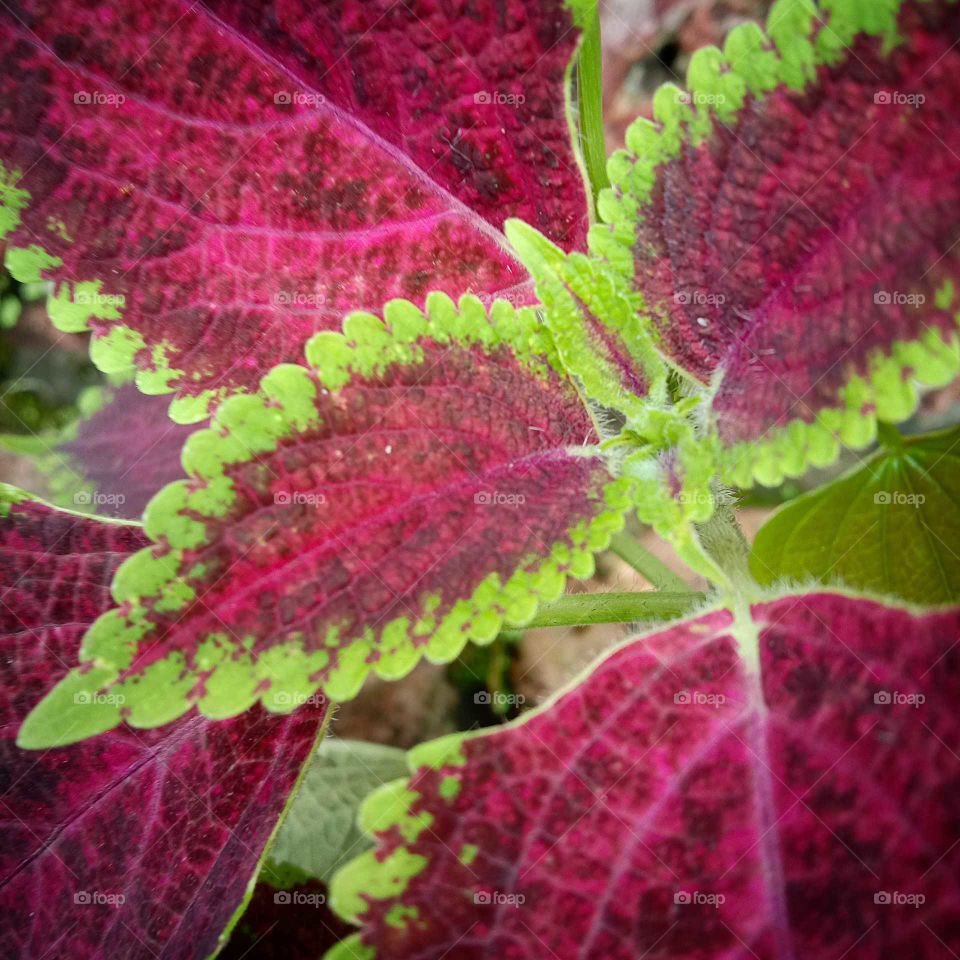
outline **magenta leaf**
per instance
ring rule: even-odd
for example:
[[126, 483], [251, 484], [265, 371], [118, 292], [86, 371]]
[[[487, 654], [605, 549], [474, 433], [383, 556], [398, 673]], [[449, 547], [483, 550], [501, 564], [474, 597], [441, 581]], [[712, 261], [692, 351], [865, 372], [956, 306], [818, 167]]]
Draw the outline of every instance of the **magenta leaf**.
[[549, 705], [494, 733], [449, 736], [411, 751], [412, 780], [387, 785], [368, 799], [360, 819], [380, 845], [335, 875], [330, 892], [337, 912], [363, 923], [363, 932], [328, 957], [457, 959], [656, 960], [786, 960], [880, 960], [900, 956], [940, 960], [960, 950], [960, 796], [957, 778], [960, 609], [923, 615], [838, 593], [792, 595], [755, 605], [737, 617], [720, 609], [625, 644], [598, 664], [589, 677]]
[[[955, 108], [960, 92], [960, 6], [948, 0], [895, 0], [886, 4], [836, 0], [829, 3], [777, 3], [770, 15], [767, 40], [752, 24], [733, 31], [722, 53], [713, 48], [697, 52], [690, 67], [689, 93], [668, 85], [655, 98], [657, 122], [637, 121], [627, 135], [628, 150], [614, 156], [609, 167], [613, 189], [601, 197], [601, 212], [610, 224], [591, 235], [592, 246], [629, 274], [667, 356], [699, 383], [715, 385], [710, 415], [724, 444], [735, 448], [725, 463], [742, 484], [755, 475], [773, 483], [811, 463], [830, 461], [839, 440], [860, 447], [871, 440], [876, 417], [895, 421], [909, 416], [917, 400], [911, 381], [940, 385], [960, 370], [956, 286], [960, 278], [960, 131]], [[777, 462], [769, 462], [762, 441], [779, 444]]]
[[183, 444], [192, 431], [190, 427], [173, 423], [167, 413], [169, 399], [142, 394], [132, 383], [117, 387], [109, 386], [93, 388], [80, 397], [81, 416], [61, 433], [28, 437], [0, 436], [1, 445], [15, 453], [29, 455], [44, 485], [36, 491], [53, 504], [84, 513], [130, 520], [139, 519], [151, 497], [169, 483], [184, 476], [180, 461]]
[[[269, 710], [289, 712], [320, 688], [336, 701], [353, 697], [370, 669], [387, 679], [402, 676], [424, 655], [439, 663], [455, 658], [467, 641], [490, 642], [504, 623], [525, 624], [542, 601], [556, 599], [569, 576], [589, 576], [594, 552], [604, 547], [630, 507], [631, 481], [613, 479], [577, 390], [562, 374], [551, 344], [532, 309], [518, 312], [500, 300], [489, 316], [478, 299], [465, 296], [458, 308], [442, 294], [431, 294], [426, 315], [406, 301], [386, 305], [387, 326], [369, 313], [348, 316], [343, 334], [321, 333], [307, 346], [308, 366], [280, 365], [265, 378], [259, 394], [232, 397], [219, 408], [212, 428], [193, 433], [183, 452], [188, 479], [167, 486], [148, 506], [144, 526], [155, 544], [130, 558], [114, 577], [113, 598], [120, 606], [101, 617], [85, 636], [77, 669], [35, 710], [21, 732], [20, 743], [36, 747], [70, 742], [127, 720], [146, 728], [169, 722], [195, 705], [208, 717], [234, 716], [260, 699]], [[64, 703], [74, 696], [112, 693], [124, 695], [124, 711], [103, 712], [69, 728], [59, 720]]]
[[0, 236], [13, 246], [6, 259], [19, 279], [51, 278], [61, 283], [50, 312], [64, 330], [94, 330], [93, 358], [107, 372], [139, 368], [138, 384], [148, 393], [178, 392], [174, 413], [182, 421], [204, 419], [211, 393], [252, 389], [276, 362], [298, 358], [310, 332], [335, 328], [350, 308], [378, 308], [390, 296], [422, 300], [429, 289], [531, 299], [528, 275], [510, 253], [499, 228], [510, 214], [527, 218], [568, 249], [584, 242], [589, 202], [567, 121], [566, 80], [585, 10], [582, 0], [568, 10], [562, 0], [516, 0], [505, 7], [455, 7], [368, 0], [348, 7], [262, 0], [249, 3], [117, 0], [91, 5], [66, 0], [30, 1], [2, 10], [3, 97], [0, 101]]
[[[0, 522], [0, 671], [3, 693], [0, 704], [0, 931], [5, 955], [22, 959], [61, 957], [106, 960], [189, 960], [210, 956], [243, 898], [323, 719], [325, 706], [310, 706], [292, 717], [273, 717], [259, 709], [235, 720], [215, 724], [195, 715], [156, 732], [122, 727], [82, 745], [33, 753], [17, 748], [14, 739], [24, 715], [69, 670], [86, 625], [110, 605], [108, 582], [118, 564], [146, 541], [139, 527], [93, 520], [59, 512], [35, 502], [18, 502]], [[74, 714], [101, 709], [94, 700], [72, 704]]]

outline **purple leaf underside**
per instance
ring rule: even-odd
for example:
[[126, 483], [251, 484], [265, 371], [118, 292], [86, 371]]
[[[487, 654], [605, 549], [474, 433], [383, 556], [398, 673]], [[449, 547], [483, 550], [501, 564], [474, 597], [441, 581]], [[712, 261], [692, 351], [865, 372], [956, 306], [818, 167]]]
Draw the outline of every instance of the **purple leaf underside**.
[[169, 483], [185, 476], [180, 462], [182, 445], [193, 430], [189, 427], [173, 423], [167, 415], [168, 400], [143, 394], [131, 383], [120, 387], [106, 389], [102, 406], [89, 416], [78, 421], [75, 435], [54, 448], [66, 471], [80, 484], [84, 484], [91, 489], [73, 495], [77, 507], [99, 515], [138, 521], [151, 497]]

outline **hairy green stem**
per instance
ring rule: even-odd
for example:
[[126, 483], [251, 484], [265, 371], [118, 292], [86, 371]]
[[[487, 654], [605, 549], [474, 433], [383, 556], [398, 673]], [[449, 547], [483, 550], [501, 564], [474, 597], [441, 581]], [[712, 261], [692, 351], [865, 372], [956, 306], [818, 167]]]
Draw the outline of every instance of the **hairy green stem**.
[[609, 186], [606, 170], [606, 152], [602, 110], [601, 56], [599, 14], [595, 9], [589, 22], [584, 28], [577, 64], [577, 105], [579, 112], [579, 126], [583, 157], [595, 201], [601, 189]]
[[584, 625], [602, 623], [626, 623], [639, 620], [670, 619], [683, 615], [704, 600], [704, 594], [688, 591], [681, 592], [620, 592], [566, 595], [551, 603], [544, 604], [526, 628]]
[[685, 592], [691, 591], [688, 584], [645, 548], [634, 537], [622, 531], [611, 538], [610, 550], [638, 572], [657, 589], [662, 591]]
[[[753, 578], [749, 570], [749, 560], [750, 546], [739, 524], [734, 508], [729, 505], [718, 505], [710, 519], [703, 523], [696, 525], [698, 539], [707, 557], [716, 565], [719, 574], [727, 578], [727, 583], [753, 583]], [[723, 581], [709, 578], [718, 584]]]

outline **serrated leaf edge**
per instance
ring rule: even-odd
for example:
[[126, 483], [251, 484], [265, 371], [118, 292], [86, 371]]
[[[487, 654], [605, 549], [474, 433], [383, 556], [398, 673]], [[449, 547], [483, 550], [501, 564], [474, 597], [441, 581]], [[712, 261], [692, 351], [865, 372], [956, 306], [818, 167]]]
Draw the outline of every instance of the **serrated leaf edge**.
[[[607, 165], [611, 187], [601, 193], [598, 203], [602, 222], [590, 229], [589, 248], [628, 280], [633, 280], [636, 236], [634, 225], [643, 219], [642, 207], [649, 202], [659, 167], [678, 156], [686, 144], [701, 145], [719, 125], [734, 122], [748, 95], [760, 98], [782, 85], [798, 91], [814, 80], [818, 67], [835, 63], [858, 34], [882, 37], [889, 48], [899, 43], [898, 20], [903, 0], [872, 3], [850, 0], [777, 0], [769, 12], [765, 32], [754, 24], [742, 24], [730, 32], [722, 49], [705, 47], [694, 54], [687, 73], [687, 92], [672, 84], [663, 84], [654, 97], [654, 120], [639, 118], [626, 130], [626, 149], [615, 152]], [[960, 348], [956, 334], [948, 335], [947, 343], [933, 328], [914, 341], [894, 341], [887, 352], [876, 350], [863, 377], [855, 372], [840, 392], [840, 405], [819, 411], [812, 424], [798, 418], [769, 432], [769, 438], [738, 443], [717, 452], [720, 480], [748, 489], [755, 481], [770, 487], [802, 474], [811, 466], [826, 467], [839, 457], [840, 444], [859, 450], [873, 441], [878, 420], [894, 423], [907, 419], [919, 403], [912, 382], [937, 387], [946, 385], [960, 373]], [[955, 296], [949, 283], [939, 295], [949, 307]], [[703, 398], [708, 402], [721, 382], [722, 370]], [[665, 358], [671, 368], [688, 377], [670, 358]], [[703, 403], [704, 420], [712, 419], [707, 403]], [[641, 310], [650, 310], [640, 294]]]

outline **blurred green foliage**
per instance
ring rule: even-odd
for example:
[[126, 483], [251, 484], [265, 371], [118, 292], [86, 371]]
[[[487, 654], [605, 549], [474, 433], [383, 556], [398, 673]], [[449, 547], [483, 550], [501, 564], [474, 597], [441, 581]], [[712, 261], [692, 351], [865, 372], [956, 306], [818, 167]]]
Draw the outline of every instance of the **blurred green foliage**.
[[0, 434], [32, 434], [61, 427], [77, 417], [76, 401], [83, 388], [100, 383], [101, 377], [89, 360], [86, 351], [69, 351], [57, 345], [52, 326], [25, 323], [28, 311], [42, 311], [42, 300], [47, 293], [45, 284], [21, 284], [11, 278], [5, 270], [0, 270]]

